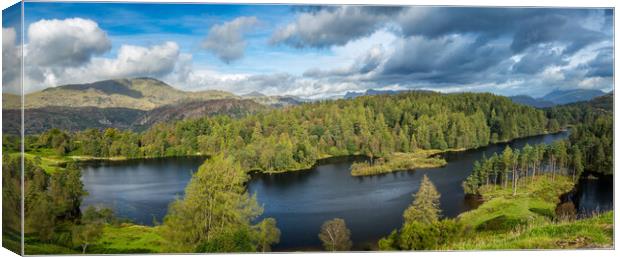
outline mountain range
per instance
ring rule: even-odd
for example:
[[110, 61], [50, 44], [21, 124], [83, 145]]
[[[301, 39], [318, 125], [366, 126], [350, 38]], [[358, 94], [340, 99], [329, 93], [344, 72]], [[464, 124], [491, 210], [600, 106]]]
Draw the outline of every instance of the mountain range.
[[572, 90], [556, 90], [549, 93], [539, 98], [534, 98], [530, 96], [524, 95], [518, 95], [510, 97], [512, 101], [518, 103], [535, 107], [539, 108], [543, 108], [572, 103], [591, 100], [591, 99], [605, 95], [605, 92], [600, 90], [586, 89], [574, 89]]
[[[54, 127], [71, 131], [82, 130], [88, 128], [103, 128], [112, 127], [123, 129], [143, 130], [157, 123], [221, 114], [237, 117], [267, 109], [302, 104], [310, 100], [292, 96], [268, 96], [258, 92], [253, 92], [239, 96], [225, 91], [211, 90], [192, 92], [179, 90], [159, 80], [151, 78], [134, 78], [99, 81], [93, 83], [65, 85], [27, 94], [25, 98], [25, 124], [26, 134], [36, 134]], [[554, 91], [541, 98], [535, 98], [523, 95], [509, 97], [515, 102], [541, 108], [587, 100], [604, 95], [604, 92], [596, 90], [579, 90]], [[18, 133], [20, 125], [20, 96], [3, 94], [3, 130]], [[406, 91], [396, 90], [376, 90], [370, 89], [363, 92], [347, 92], [342, 98], [351, 99], [366, 95], [397, 94]], [[612, 96], [600, 101], [614, 100]]]
[[[256, 92], [240, 96], [225, 91], [211, 90], [192, 92], [179, 90], [159, 80], [151, 78], [134, 78], [99, 81], [93, 83], [64, 85], [32, 93], [25, 95], [24, 113], [26, 134], [36, 134], [54, 127], [71, 131], [82, 130], [88, 128], [112, 128], [141, 130], [160, 122], [179, 120], [210, 115], [225, 114], [233, 116], [240, 116], [260, 110], [300, 104], [308, 100], [290, 96], [269, 96]], [[20, 96], [9, 94], [3, 94], [3, 130], [19, 133], [21, 111], [19, 109], [21, 101]]]

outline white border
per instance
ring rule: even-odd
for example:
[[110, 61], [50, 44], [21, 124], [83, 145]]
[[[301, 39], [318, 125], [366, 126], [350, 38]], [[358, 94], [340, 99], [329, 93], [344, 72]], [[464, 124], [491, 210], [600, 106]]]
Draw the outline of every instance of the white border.
[[[63, 0], [57, 1], [35, 0], [29, 2], [154, 2], [199, 3], [282, 4], [343, 4], [394, 5], [424, 5], [469, 6], [544, 7], [616, 7], [619, 3], [608, 0], [590, 0], [586, 1], [572, 0], [505, 0], [500, 2], [489, 0], [409, 0], [384, 0], [380, 1], [364, 0], [337, 0], [333, 1], [325, 0], [312, 1], [308, 0], [222, 0], [218, 1], [202, 0], [141, 0], [107, 1], [85, 0]], [[526, 255], [551, 257], [592, 256], [620, 256], [618, 248], [614, 250], [558, 250], [536, 251], [532, 250], [510, 251], [474, 251], [452, 252], [365, 252], [343, 253], [296, 253], [286, 254], [290, 256], [371, 256], [375, 257], [396, 256], [414, 256], [429, 257], [462, 256], [491, 257], [490, 256], [514, 257]], [[620, 114], [614, 100], [614, 138], [617, 138], [617, 126], [620, 119]], [[618, 230], [616, 225], [620, 223], [620, 215], [615, 214], [614, 227], [615, 244], [617, 244]], [[0, 6], [4, 9], [20, 1], [12, 0], [0, 0]], [[614, 185], [618, 184], [620, 180], [619, 166], [614, 165]], [[216, 256], [229, 256], [233, 257], [250, 256], [256, 256], [260, 254], [212, 254]], [[618, 15], [614, 12], [614, 43], [618, 35], [617, 23]], [[614, 75], [619, 74], [617, 64], [618, 56], [614, 46]], [[0, 256], [16, 256], [15, 254], [3, 248], [0, 248]], [[157, 254], [157, 256], [190, 256], [195, 254], [176, 255], [164, 254]], [[614, 186], [614, 203], [620, 195]], [[278, 256], [284, 253], [261, 254], [265, 256]], [[620, 147], [615, 143], [614, 148], [614, 157]], [[614, 76], [614, 85], [618, 84], [618, 76]], [[148, 256], [144, 254], [127, 255], [128, 256]], [[73, 256], [94, 256], [92, 255], [69, 255]], [[614, 91], [614, 99], [618, 95]], [[617, 204], [613, 207], [617, 211]], [[0, 112], [0, 125], [2, 116]], [[1, 66], [1, 55], [0, 57], [0, 68]], [[616, 158], [614, 158], [614, 164], [616, 163]]]

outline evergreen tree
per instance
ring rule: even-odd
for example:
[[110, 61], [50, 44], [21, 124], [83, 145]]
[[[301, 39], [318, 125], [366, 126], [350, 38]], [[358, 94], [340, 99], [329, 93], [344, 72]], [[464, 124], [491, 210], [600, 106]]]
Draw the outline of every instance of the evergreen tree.
[[403, 214], [406, 223], [414, 222], [415, 221], [425, 223], [431, 223], [439, 220], [441, 210], [439, 207], [439, 201], [440, 195], [428, 177], [424, 175], [419, 188], [418, 192], [415, 194], [413, 203], [407, 208]]

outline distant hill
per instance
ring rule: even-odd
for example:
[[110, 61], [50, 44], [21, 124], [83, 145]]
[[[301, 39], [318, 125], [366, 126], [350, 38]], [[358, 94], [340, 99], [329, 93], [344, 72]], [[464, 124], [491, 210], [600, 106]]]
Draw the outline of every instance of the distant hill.
[[548, 101], [557, 104], [566, 104], [575, 102], [586, 101], [593, 99], [593, 98], [601, 96], [605, 94], [602, 90], [582, 89], [574, 89], [572, 90], [556, 90], [549, 93], [542, 97], [542, 100]]
[[141, 130], [149, 127], [157, 123], [196, 118], [221, 114], [225, 114], [234, 117], [239, 117], [259, 111], [267, 109], [267, 107], [250, 100], [228, 99], [213, 99], [215, 100], [198, 101], [194, 101], [162, 106], [146, 112], [140, 117], [133, 122], [132, 127], [138, 130]]
[[308, 100], [293, 96], [267, 96], [259, 93], [248, 96], [248, 95], [243, 96], [243, 99], [247, 99], [266, 106], [270, 106], [278, 108], [293, 105], [298, 105], [303, 103], [308, 102]]
[[345, 99], [352, 99], [360, 96], [369, 95], [391, 95], [401, 93], [408, 91], [409, 90], [379, 90], [369, 89], [363, 92], [354, 92], [350, 91], [345, 93], [346, 94], [342, 97]]
[[[250, 100], [228, 99], [213, 99], [215, 100], [195, 101], [185, 102], [162, 106], [148, 111], [126, 108], [71, 107], [52, 106], [43, 108], [36, 108], [26, 109], [24, 113], [25, 121], [25, 134], [37, 134], [53, 128], [69, 131], [78, 131], [90, 128], [102, 129], [109, 128], [143, 130], [157, 123], [189, 119], [222, 114], [238, 117], [269, 108]], [[19, 109], [3, 109], [3, 132], [15, 134], [19, 133], [21, 113]]]
[[[62, 130], [73, 131], [83, 130], [89, 128], [96, 128], [101, 129], [111, 127], [122, 129], [129, 129], [135, 121], [147, 111], [125, 108], [108, 108], [86, 107], [71, 107], [49, 106], [51, 107], [26, 109], [24, 113], [25, 134], [35, 134], [43, 132], [53, 128], [58, 128]], [[3, 109], [3, 133], [19, 134], [21, 110], [17, 109]]]
[[76, 84], [59, 86], [32, 93], [26, 95], [25, 100], [25, 108], [39, 108], [51, 106], [76, 107], [123, 108], [127, 108], [143, 110], [150, 110], [165, 105], [177, 103], [190, 100], [204, 100], [230, 98], [238, 98], [234, 94], [222, 91], [211, 90], [195, 92], [189, 92], [178, 90], [163, 82], [152, 78], [136, 78], [134, 79], [126, 79], [108, 80], [85, 84]]
[[[93, 83], [64, 85], [28, 94], [25, 98], [25, 128], [27, 134], [35, 134], [53, 128], [71, 131], [83, 130], [87, 128], [96, 128], [101, 129], [111, 127], [122, 129], [143, 129], [160, 122], [172, 121], [211, 115], [224, 114], [235, 117], [270, 108], [301, 104], [307, 101], [293, 96], [267, 96], [257, 92], [253, 92], [241, 97], [228, 92], [213, 90], [190, 92], [179, 90], [161, 81], [151, 78], [134, 78], [99, 81]], [[3, 132], [19, 133], [20, 108], [21, 100], [19, 96], [10, 94], [3, 94]]]
[[573, 103], [577, 102], [588, 101], [594, 98], [599, 97], [605, 95], [604, 91], [599, 90], [577, 89], [571, 90], [556, 90], [549, 93], [542, 97], [538, 98], [534, 98], [530, 96], [525, 95], [521, 95], [511, 96], [510, 98], [513, 102], [539, 108], [544, 108]]
[[609, 112], [613, 112], [613, 101], [614, 95], [612, 90], [610, 93], [605, 94], [601, 96], [599, 96], [587, 101], [576, 102], [574, 103], [568, 104], [565, 106], [573, 106], [580, 107], [585, 106], [604, 111]]
[[538, 108], [542, 108], [551, 107], [555, 105], [554, 103], [540, 98], [534, 98], [530, 96], [524, 95], [515, 95], [517, 96], [513, 96], [509, 97], [513, 102], [530, 106]]
[[242, 97], [249, 97], [247, 98], [256, 97], [265, 97], [267, 96], [261, 93], [256, 91], [252, 91], [252, 92], [242, 95]]

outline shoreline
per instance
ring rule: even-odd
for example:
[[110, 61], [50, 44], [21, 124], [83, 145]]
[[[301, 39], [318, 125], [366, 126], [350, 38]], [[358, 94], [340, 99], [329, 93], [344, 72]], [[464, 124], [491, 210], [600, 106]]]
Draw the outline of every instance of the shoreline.
[[[165, 156], [124, 157], [126, 156], [101, 157], [77, 155], [57, 156], [48, 156], [38, 155], [32, 152], [25, 152], [25, 154], [34, 157], [39, 157], [42, 159], [47, 159], [47, 162], [54, 164], [47, 166], [63, 169], [66, 164], [71, 161], [78, 163], [84, 163], [104, 161], [111, 162], [119, 162], [135, 160], [162, 159], [171, 158], [198, 157], [204, 157], [208, 158], [211, 155], [199, 153], [183, 155]], [[516, 140], [540, 136], [557, 134], [563, 132], [570, 131], [567, 127], [560, 130], [553, 132], [546, 131], [539, 134], [514, 138], [510, 140], [498, 141], [474, 148], [457, 148], [441, 150], [439, 149], [422, 149], [418, 151], [433, 151], [425, 159], [441, 159], [436, 157], [441, 154], [470, 151], [498, 144], [505, 144]], [[268, 171], [257, 169], [245, 171], [250, 174], [254, 172], [268, 174], [281, 174], [291, 172], [295, 172], [311, 170], [322, 162], [333, 158], [352, 157], [358, 157], [371, 158], [370, 156], [358, 153], [343, 155], [332, 155], [326, 154], [317, 158], [313, 164], [309, 166], [279, 171]], [[385, 172], [363, 175], [351, 175], [354, 176], [368, 176], [377, 175], [418, 168], [432, 168], [446, 166], [448, 162], [441, 158], [446, 163], [441, 165], [437, 164], [430, 167], [426, 166], [415, 167], [410, 169], [405, 168], [395, 169]], [[401, 154], [398, 151], [389, 155]]]

